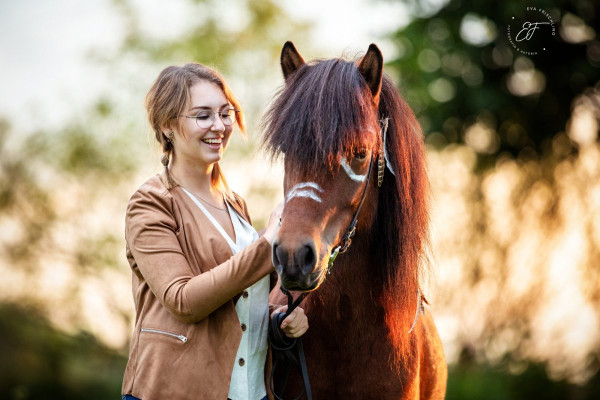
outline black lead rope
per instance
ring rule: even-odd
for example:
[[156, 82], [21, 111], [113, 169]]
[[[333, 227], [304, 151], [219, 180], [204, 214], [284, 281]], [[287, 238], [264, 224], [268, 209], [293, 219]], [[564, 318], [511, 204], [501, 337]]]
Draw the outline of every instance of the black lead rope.
[[[288, 297], [288, 307], [286, 313], [276, 313], [271, 320], [269, 332], [269, 341], [271, 345], [273, 356], [273, 365], [270, 377], [270, 388], [274, 396], [278, 400], [283, 400], [283, 394], [289, 373], [292, 367], [300, 371], [304, 384], [304, 391], [293, 400], [300, 400], [305, 393], [308, 400], [312, 400], [312, 396], [305, 358], [301, 338], [290, 338], [285, 335], [280, 328], [282, 322], [302, 301], [308, 294], [308, 292], [302, 293], [294, 302], [292, 295], [285, 288], [281, 287], [281, 291]], [[284, 375], [278, 379], [277, 385], [274, 382], [274, 378], [275, 370], [279, 365], [284, 372]]]

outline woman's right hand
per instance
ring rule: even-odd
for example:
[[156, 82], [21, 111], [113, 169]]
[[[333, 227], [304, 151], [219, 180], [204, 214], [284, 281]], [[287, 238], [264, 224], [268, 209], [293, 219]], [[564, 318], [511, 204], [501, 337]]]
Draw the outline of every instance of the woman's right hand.
[[272, 244], [279, 230], [280, 219], [283, 211], [284, 205], [284, 199], [279, 203], [278, 203], [271, 213], [267, 227], [264, 233], [264, 236], [270, 244]]

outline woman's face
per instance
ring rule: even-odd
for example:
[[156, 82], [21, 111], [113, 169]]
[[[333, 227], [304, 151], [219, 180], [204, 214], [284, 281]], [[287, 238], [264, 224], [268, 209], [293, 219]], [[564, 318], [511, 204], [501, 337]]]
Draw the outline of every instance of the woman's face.
[[201, 111], [204, 116], [208, 115], [215, 120], [208, 128], [200, 127], [195, 118], [182, 118], [180, 131], [176, 131], [173, 143], [175, 155], [179, 161], [188, 162], [204, 168], [220, 160], [233, 130], [233, 125], [225, 126], [219, 116], [221, 111], [232, 107], [229, 103], [220, 87], [213, 83], [206, 81], [200, 81], [190, 88], [191, 99], [188, 106], [181, 115], [190, 116], [195, 116]]

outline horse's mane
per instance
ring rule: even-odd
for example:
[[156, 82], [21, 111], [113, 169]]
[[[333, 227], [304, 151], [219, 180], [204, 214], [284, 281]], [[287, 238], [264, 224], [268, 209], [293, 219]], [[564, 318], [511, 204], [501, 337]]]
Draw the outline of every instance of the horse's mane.
[[[426, 169], [426, 159], [421, 128], [411, 108], [401, 96], [392, 79], [384, 75], [379, 107], [379, 118], [390, 118], [386, 139], [386, 146], [390, 162], [395, 176], [387, 171], [380, 192], [376, 222], [373, 230], [374, 242], [378, 247], [376, 253], [385, 254], [383, 262], [387, 271], [383, 301], [386, 307], [386, 317], [393, 341], [398, 346], [408, 346], [408, 332], [415, 314], [415, 309], [405, 306], [414, 304], [418, 292], [422, 295], [420, 280], [427, 276], [429, 240], [429, 185]], [[399, 352], [404, 354], [409, 349], [405, 348]], [[411, 322], [406, 327], [406, 320]]]
[[408, 351], [407, 334], [415, 314], [415, 303], [425, 252], [428, 247], [428, 189], [422, 131], [414, 114], [389, 77], [383, 76], [378, 115], [374, 113], [371, 92], [354, 62], [337, 59], [332, 59], [304, 65], [291, 75], [267, 111], [263, 124], [264, 146], [273, 158], [282, 153], [307, 174], [315, 173], [323, 167], [324, 162], [331, 168], [336, 168], [343, 155], [350, 149], [360, 146], [378, 148], [380, 137], [377, 120], [389, 118], [386, 143], [390, 164], [396, 176], [387, 171], [379, 195], [377, 216], [370, 235], [374, 249], [373, 266], [383, 288], [381, 300], [386, 310], [386, 320], [392, 341], [396, 344], [400, 358]]

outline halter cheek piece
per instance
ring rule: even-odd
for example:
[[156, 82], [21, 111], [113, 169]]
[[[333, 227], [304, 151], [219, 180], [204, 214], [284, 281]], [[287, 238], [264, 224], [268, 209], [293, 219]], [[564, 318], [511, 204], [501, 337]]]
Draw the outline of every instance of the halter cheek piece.
[[[327, 274], [329, 274], [335, 260], [340, 253], [344, 253], [349, 247], [356, 232], [356, 225], [358, 217], [366, 196], [369, 185], [373, 164], [373, 155], [369, 164], [369, 168], [365, 185], [359, 205], [355, 213], [354, 217], [341, 242], [342, 244], [335, 247], [330, 255], [327, 270]], [[377, 161], [377, 186], [380, 187], [382, 186], [386, 163], [385, 150], [386, 135], [387, 131], [389, 118], [385, 118], [381, 120], [381, 127], [382, 137], [380, 149]]]

